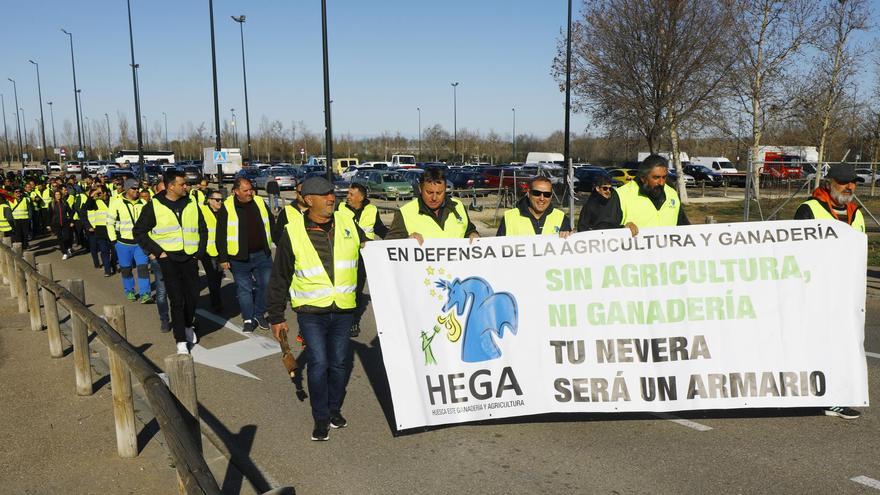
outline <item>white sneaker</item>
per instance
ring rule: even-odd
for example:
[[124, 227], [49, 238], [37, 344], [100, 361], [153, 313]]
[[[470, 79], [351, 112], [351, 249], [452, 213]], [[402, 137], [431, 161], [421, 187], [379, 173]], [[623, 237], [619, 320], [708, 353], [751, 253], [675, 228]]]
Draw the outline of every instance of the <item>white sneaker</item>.
[[194, 327], [186, 327], [185, 330], [187, 341], [192, 344], [196, 344], [198, 341], [198, 336], [196, 335]]
[[67, 253], [65, 253], [64, 255], [63, 253], [62, 260], [67, 260], [69, 257]]
[[186, 342], [178, 342], [177, 345], [177, 354], [189, 354], [188, 345]]

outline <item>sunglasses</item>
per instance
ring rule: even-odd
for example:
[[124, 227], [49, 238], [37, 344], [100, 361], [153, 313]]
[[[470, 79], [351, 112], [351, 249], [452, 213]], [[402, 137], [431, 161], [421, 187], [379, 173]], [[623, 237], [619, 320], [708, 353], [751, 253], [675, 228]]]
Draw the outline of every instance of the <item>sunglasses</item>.
[[209, 198], [208, 199], [208, 200], [215, 201], [222, 201], [222, 198], [219, 198], [211, 197]]
[[612, 186], [601, 186], [599, 187], [596, 188], [602, 191], [610, 191], [612, 188]]
[[535, 197], [543, 196], [545, 198], [551, 198], [553, 193], [551, 192], [553, 191], [542, 191], [531, 189], [530, 194]]

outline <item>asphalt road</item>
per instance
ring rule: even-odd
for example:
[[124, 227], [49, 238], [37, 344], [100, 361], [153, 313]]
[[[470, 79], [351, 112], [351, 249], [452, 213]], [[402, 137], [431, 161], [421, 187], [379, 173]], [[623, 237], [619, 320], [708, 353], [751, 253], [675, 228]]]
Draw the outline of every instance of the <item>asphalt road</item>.
[[[299, 401], [276, 353], [239, 365], [255, 378], [199, 364], [196, 370], [202, 422], [224, 440], [231, 451], [243, 454], [250, 469], [262, 473], [256, 484], [291, 485], [301, 494], [547, 493], [880, 493], [880, 445], [876, 434], [880, 426], [880, 416], [871, 408], [863, 409], [863, 416], [854, 422], [828, 417], [815, 410], [786, 409], [716, 411], [663, 418], [649, 414], [557, 414], [425, 429], [396, 434], [372, 311], [368, 310], [362, 322], [362, 334], [353, 341], [353, 365], [344, 411], [350, 427], [331, 431], [330, 442], [310, 442], [312, 423], [308, 401]], [[106, 279], [85, 254], [65, 261], [45, 242], [35, 250], [39, 261], [52, 263], [56, 279], [84, 278], [87, 302], [100, 311], [102, 304], [125, 304], [129, 340], [159, 367], [175, 347], [170, 334], [160, 334], [155, 306], [125, 302], [118, 276]], [[231, 279], [224, 282], [225, 311], [218, 318], [202, 319], [202, 346], [212, 350], [249, 339], [234, 330], [241, 325]], [[867, 358], [872, 396], [880, 392], [880, 299], [869, 296], [865, 347], [873, 355]], [[210, 307], [203, 291], [203, 308]], [[229, 326], [218, 324], [228, 318]]]

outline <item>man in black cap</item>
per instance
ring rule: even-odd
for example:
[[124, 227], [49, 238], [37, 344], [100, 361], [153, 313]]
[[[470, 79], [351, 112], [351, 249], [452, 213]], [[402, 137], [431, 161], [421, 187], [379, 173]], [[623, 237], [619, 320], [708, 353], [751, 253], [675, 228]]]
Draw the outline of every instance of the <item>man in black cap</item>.
[[641, 228], [683, 225], [690, 225], [683, 209], [677, 192], [666, 184], [668, 173], [668, 161], [660, 155], [652, 154], [639, 164], [639, 172], [636, 178], [617, 189], [617, 195], [610, 197], [607, 207], [614, 220], [619, 225], [628, 227], [635, 236]]
[[[814, 190], [811, 198], [803, 202], [796, 211], [794, 218], [803, 220], [822, 219], [834, 219], [845, 222], [860, 232], [865, 233], [865, 224], [863, 215], [859, 206], [854, 200], [857, 176], [851, 164], [840, 163], [830, 167], [820, 187]], [[825, 415], [839, 417], [845, 419], [856, 419], [860, 417], [860, 412], [849, 407], [835, 406], [824, 410]]]
[[821, 186], [813, 191], [811, 198], [801, 204], [795, 212], [794, 219], [836, 219], [847, 223], [860, 232], [865, 233], [865, 223], [863, 214], [858, 204], [854, 200], [857, 176], [852, 165], [840, 163], [831, 166], [828, 171]]
[[303, 182], [301, 193], [308, 207], [304, 214], [291, 216], [283, 234], [278, 241], [267, 297], [268, 319], [275, 337], [280, 343], [287, 338], [288, 328], [284, 314], [288, 301], [296, 313], [300, 332], [308, 344], [308, 367], [307, 378], [314, 425], [311, 440], [328, 441], [330, 428], [342, 428], [348, 425], [341, 412], [345, 389], [349, 348], [349, 330], [352, 324], [356, 301], [359, 250], [366, 237], [350, 215], [335, 211], [335, 198], [333, 185], [322, 177], [312, 177]]

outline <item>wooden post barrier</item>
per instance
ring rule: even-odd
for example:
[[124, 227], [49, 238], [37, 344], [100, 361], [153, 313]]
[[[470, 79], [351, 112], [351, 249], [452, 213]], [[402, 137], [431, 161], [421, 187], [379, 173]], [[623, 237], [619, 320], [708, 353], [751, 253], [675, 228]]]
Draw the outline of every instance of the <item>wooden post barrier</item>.
[[[60, 320], [58, 314], [58, 308], [56, 295], [50, 291], [44, 288], [42, 291], [42, 302], [44, 309], [50, 356], [54, 358], [58, 358], [63, 357], [63, 348], [60, 329]], [[52, 267], [51, 264], [39, 264], [38, 269], [39, 273], [50, 280], [54, 280]]]
[[[19, 313], [25, 313], [28, 309], [26, 276], [24, 266], [26, 263], [22, 258], [16, 257], [15, 262], [15, 267], [16, 271], [15, 275], [17, 296], [18, 300], [18, 309]], [[16, 253], [20, 255], [23, 253]]]
[[[118, 455], [123, 458], [132, 458], [137, 457], [138, 453], [131, 379], [130, 371], [120, 356], [113, 349], [108, 347], [111, 383]], [[108, 323], [114, 328], [119, 335], [125, 338], [127, 334], [124, 310], [123, 306], [116, 305], [112, 306], [104, 306], [104, 314]]]
[[[39, 285], [35, 274], [26, 274], [27, 304], [30, 317], [30, 322], [32, 331], [41, 331], [42, 327], [41, 314], [39, 298]], [[30, 265], [36, 269], [37, 266], [33, 252], [27, 252], [25, 255], [25, 261]]]
[[[174, 354], [165, 358], [165, 369], [169, 379], [170, 389], [192, 417], [184, 419], [189, 421], [188, 429], [200, 451], [202, 447], [198, 416], [198, 409], [194, 368], [194, 362], [192, 356], [188, 354]], [[178, 477], [178, 492], [185, 495], [186, 491], [182, 480]]]
[[18, 282], [16, 265], [15, 260], [16, 256], [21, 256], [22, 252], [22, 248], [21, 243], [13, 243], [12, 248], [12, 253], [8, 255], [7, 261], [8, 260], [10, 283], [10, 294], [12, 298], [18, 298]]
[[15, 290], [11, 287], [14, 283], [14, 279], [13, 277], [14, 271], [13, 258], [11, 238], [6, 238], [3, 240], [9, 242], [4, 242], [11, 250], [4, 250], [4, 253], [0, 254], [4, 258], [4, 262], [5, 270], [4, 279], [5, 283], [10, 284], [10, 291]]
[[[2, 277], [2, 282], [6, 284], [10, 283], [9, 274], [8, 261], [5, 250], [0, 255], [0, 277]], [[12, 243], [11, 237], [3, 237], [1, 242], [7, 246], [11, 247]]]
[[[77, 395], [84, 396], [92, 395], [93, 391], [90, 362], [90, 352], [88, 342], [88, 330], [86, 322], [82, 320], [79, 316], [71, 312], [71, 320], [72, 337], [76, 382], [76, 391]], [[76, 299], [85, 305], [85, 295], [84, 284], [81, 279], [76, 279], [72, 280], [68, 280], [68, 289]]]

